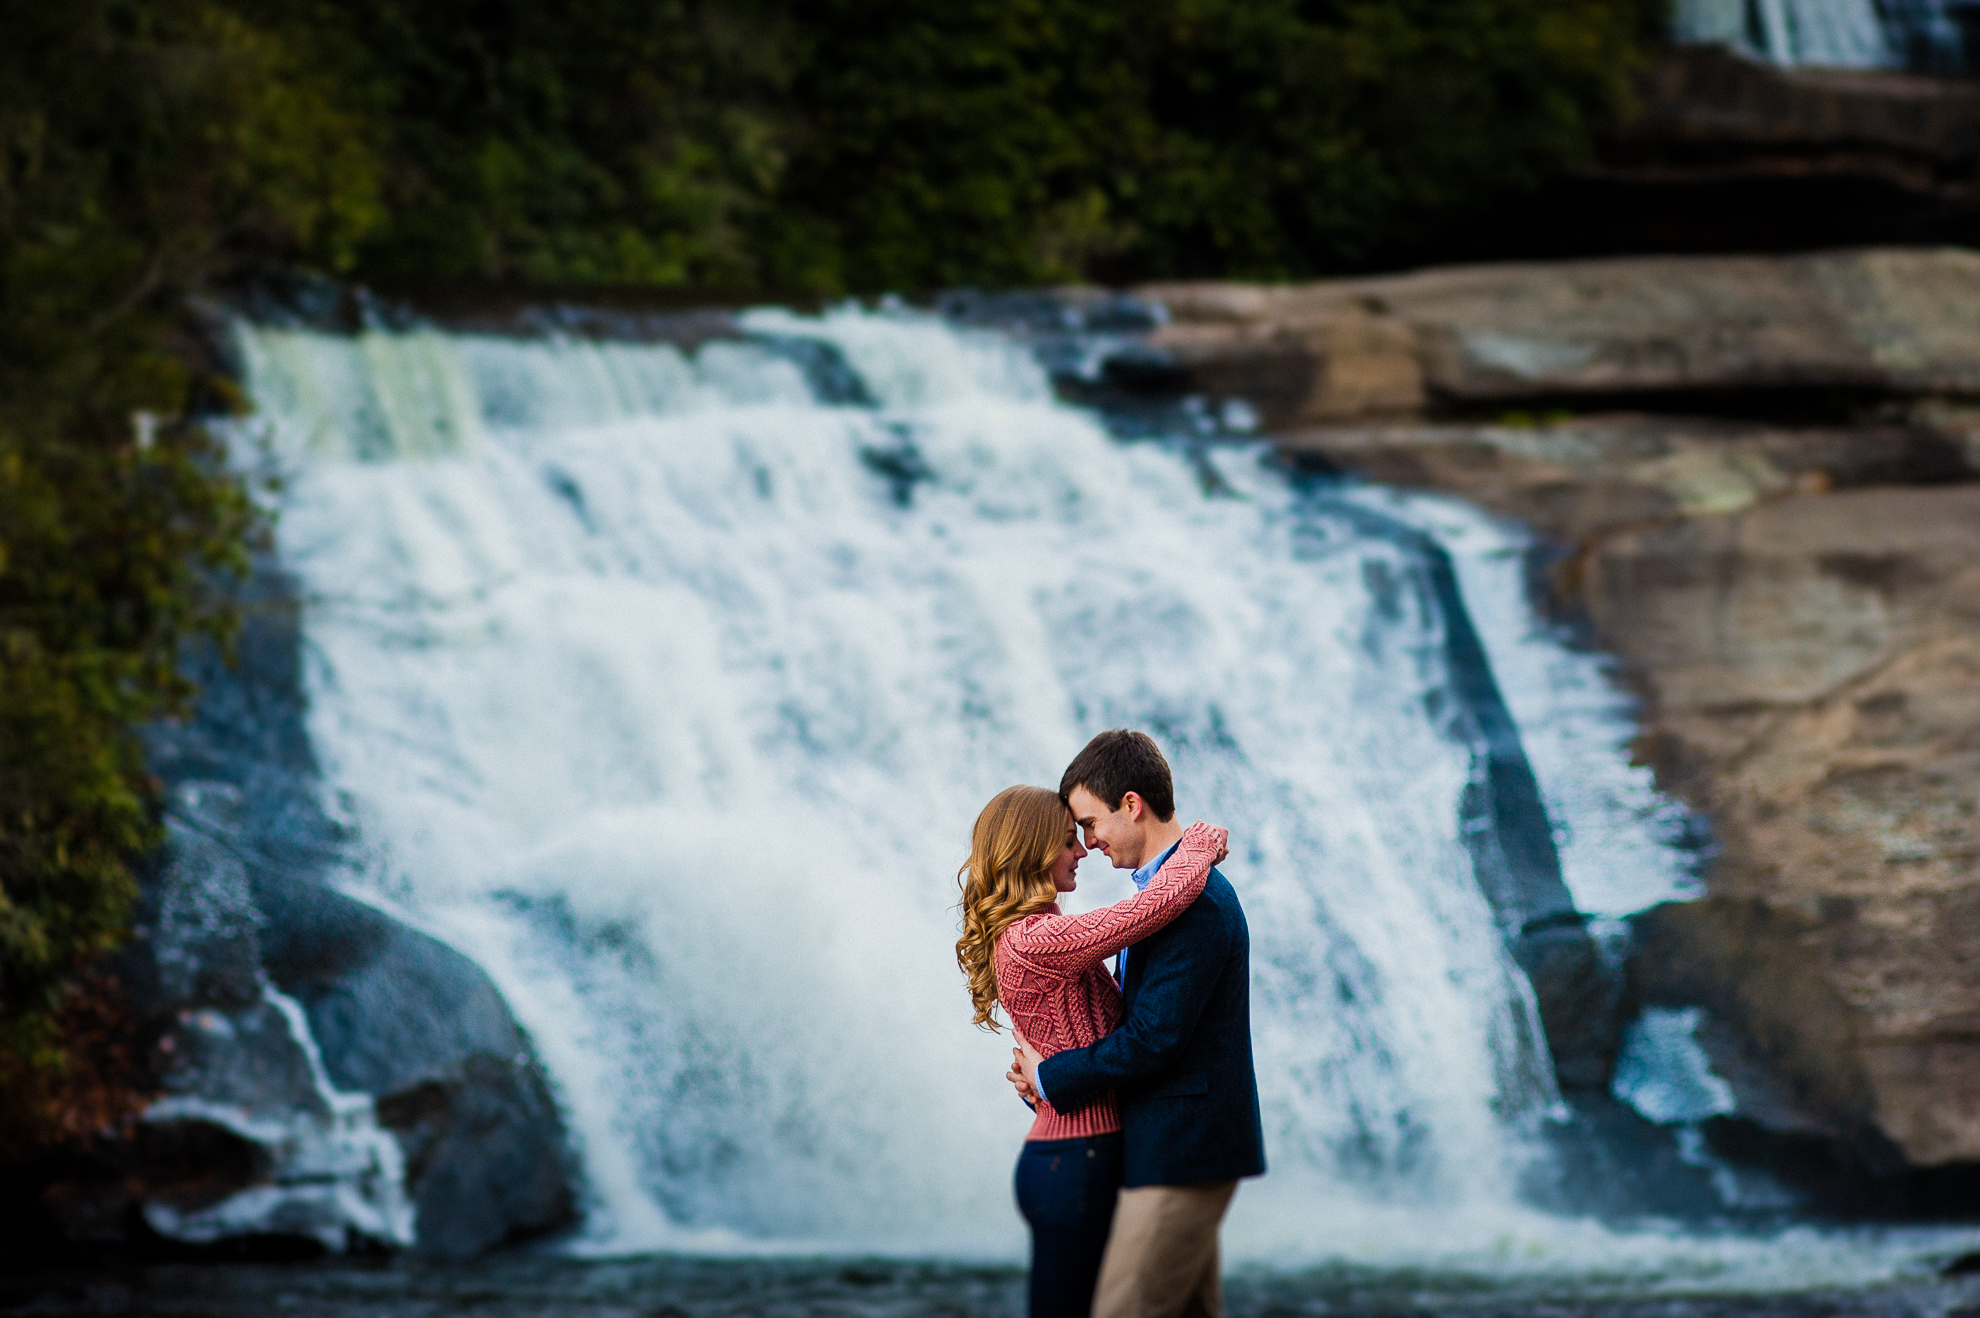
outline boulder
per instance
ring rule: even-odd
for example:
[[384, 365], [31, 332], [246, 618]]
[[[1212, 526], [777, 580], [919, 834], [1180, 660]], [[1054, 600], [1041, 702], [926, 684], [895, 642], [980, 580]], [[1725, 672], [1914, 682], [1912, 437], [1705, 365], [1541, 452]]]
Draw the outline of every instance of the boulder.
[[459, 1258], [572, 1220], [574, 1175], [558, 1114], [528, 1043], [484, 972], [446, 945], [326, 886], [283, 875], [253, 850], [241, 792], [230, 784], [193, 781], [177, 785], [163, 860], [147, 883], [137, 937], [121, 958], [122, 974], [158, 1091], [128, 1143], [106, 1150], [101, 1184], [63, 1183], [47, 1202], [75, 1219], [67, 1233], [102, 1238], [105, 1219], [134, 1211], [151, 1232], [189, 1246], [290, 1237], [340, 1251], [362, 1243]]
[[272, 905], [268, 961], [271, 975], [301, 1002], [330, 1077], [339, 1087], [376, 1096], [380, 1121], [397, 1136], [405, 1156], [407, 1183], [418, 1213], [417, 1249], [429, 1255], [462, 1257], [572, 1221], [576, 1212], [572, 1189], [577, 1174], [545, 1076], [493, 983], [479, 967], [454, 949], [332, 889], [290, 887]]

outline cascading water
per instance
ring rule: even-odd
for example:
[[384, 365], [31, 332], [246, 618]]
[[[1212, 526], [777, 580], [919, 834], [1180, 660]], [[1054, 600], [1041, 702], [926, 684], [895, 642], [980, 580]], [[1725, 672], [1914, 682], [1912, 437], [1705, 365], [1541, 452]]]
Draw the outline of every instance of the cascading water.
[[[1459, 820], [1475, 757], [1458, 732], [1442, 616], [1399, 540], [1367, 533], [1369, 510], [1432, 530], [1449, 546], [1554, 816], [1568, 880], [1584, 910], [1617, 915], [1684, 890], [1669, 814], [1618, 752], [1628, 726], [1595, 665], [1536, 631], [1520, 596], [1517, 536], [1446, 501], [1303, 493], [1253, 447], [1116, 443], [1091, 416], [1055, 402], [1041, 369], [1011, 340], [911, 315], [844, 311], [814, 319], [760, 312], [703, 346], [239, 327], [257, 418], [235, 438], [241, 461], [279, 474], [279, 554], [304, 591], [310, 722], [328, 800], [364, 841], [348, 884], [463, 949], [494, 976], [552, 1073], [586, 1169], [588, 1249], [830, 1247], [1012, 1257], [1021, 1243], [1008, 1172], [1029, 1117], [1001, 1080], [1007, 1043], [974, 1031], [953, 956], [955, 872], [979, 805], [1012, 781], [1048, 784], [1093, 731], [1126, 723], [1157, 735], [1176, 767], [1181, 815], [1225, 824], [1253, 938], [1254, 1031], [1272, 1175], [1241, 1193], [1227, 1236], [1237, 1255], [1386, 1257], [1493, 1248], [1513, 1228], [1532, 1127], [1555, 1102], [1530, 992], [1477, 885]], [[1082, 868], [1080, 903], [1115, 901], [1130, 888], [1096, 856]]]
[[1882, 69], [1910, 67], [1922, 71], [1954, 73], [1970, 67], [1971, 54], [1955, 13], [1970, 6], [1947, 0], [1675, 0], [1670, 17], [1670, 34], [1679, 42], [1729, 46], [1752, 57], [1787, 67]]

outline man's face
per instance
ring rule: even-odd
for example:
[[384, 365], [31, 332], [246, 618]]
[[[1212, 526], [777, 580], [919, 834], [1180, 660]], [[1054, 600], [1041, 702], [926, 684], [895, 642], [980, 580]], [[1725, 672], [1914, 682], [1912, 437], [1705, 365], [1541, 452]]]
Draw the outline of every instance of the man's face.
[[1086, 848], [1106, 853], [1115, 868], [1133, 870], [1145, 862], [1147, 823], [1153, 816], [1137, 793], [1129, 792], [1124, 796], [1118, 809], [1112, 809], [1081, 785], [1069, 793], [1069, 803], [1076, 821], [1084, 833]]

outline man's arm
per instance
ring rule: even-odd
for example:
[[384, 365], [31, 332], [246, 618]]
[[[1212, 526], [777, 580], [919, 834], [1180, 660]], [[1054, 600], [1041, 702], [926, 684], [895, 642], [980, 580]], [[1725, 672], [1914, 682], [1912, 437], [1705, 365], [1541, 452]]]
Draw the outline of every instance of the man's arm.
[[1119, 1027], [1091, 1046], [1059, 1052], [1036, 1068], [1037, 1088], [1059, 1112], [1075, 1112], [1110, 1092], [1157, 1074], [1172, 1065], [1188, 1043], [1224, 968], [1231, 937], [1217, 908], [1202, 903], [1170, 926], [1177, 944], [1143, 960], [1140, 984], [1132, 1011]]

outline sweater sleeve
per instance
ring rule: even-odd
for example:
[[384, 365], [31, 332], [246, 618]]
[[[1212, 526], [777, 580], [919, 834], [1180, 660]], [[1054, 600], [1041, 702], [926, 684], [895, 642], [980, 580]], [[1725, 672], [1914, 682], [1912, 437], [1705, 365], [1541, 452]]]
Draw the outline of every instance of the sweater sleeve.
[[1059, 1113], [1077, 1112], [1109, 1092], [1124, 1092], [1173, 1066], [1192, 1040], [1199, 1020], [1229, 965], [1232, 931], [1206, 906], [1188, 912], [1188, 922], [1177, 927], [1189, 940], [1186, 952], [1173, 947], [1143, 963], [1139, 988], [1131, 1010], [1118, 1027], [1088, 1047], [1065, 1049], [1045, 1059], [1038, 1069], [1035, 1087]]
[[1002, 951], [1054, 974], [1077, 974], [1170, 923], [1201, 895], [1216, 857], [1226, 841], [1227, 831], [1198, 822], [1186, 831], [1179, 845], [1144, 891], [1131, 898], [1078, 916], [1051, 916], [1031, 920], [1006, 932]]

